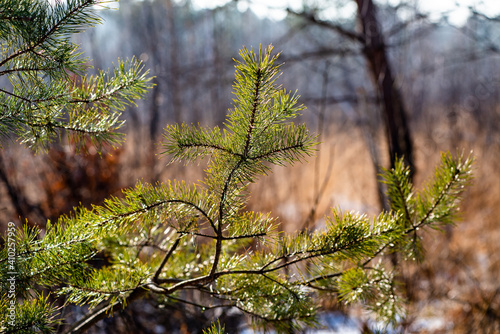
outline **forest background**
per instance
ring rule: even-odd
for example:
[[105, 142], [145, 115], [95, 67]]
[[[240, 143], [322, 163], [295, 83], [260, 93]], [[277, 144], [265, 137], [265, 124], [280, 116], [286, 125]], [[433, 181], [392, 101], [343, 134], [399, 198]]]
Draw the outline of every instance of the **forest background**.
[[[47, 219], [55, 220], [79, 204], [98, 204], [109, 195], [118, 195], [121, 188], [132, 186], [138, 178], [148, 182], [171, 179], [199, 180], [202, 168], [166, 164], [156, 156], [160, 148], [156, 145], [165, 125], [180, 122], [220, 125], [231, 105], [234, 64], [232, 60], [242, 46], [274, 45], [276, 50], [281, 50], [285, 73], [281, 80], [286, 89], [299, 90], [302, 103], [307, 106], [301, 120], [320, 135], [321, 145], [316, 157], [305, 164], [290, 169], [278, 169], [270, 176], [253, 187], [249, 207], [253, 210], [274, 213], [287, 231], [321, 226], [324, 214], [332, 207], [375, 214], [384, 206], [377, 183], [378, 166], [389, 167], [390, 157], [383, 115], [382, 99], [371, 78], [362, 44], [351, 33], [360, 30], [353, 1], [304, 1], [300, 8], [282, 9], [284, 19], [274, 20], [257, 16], [248, 8], [235, 1], [210, 9], [195, 8], [190, 1], [157, 0], [153, 1], [121, 0], [117, 11], [102, 11], [106, 24], [75, 36], [96, 69], [106, 69], [118, 58], [138, 56], [155, 77], [155, 86], [147, 98], [125, 112], [127, 138], [123, 146], [100, 157], [89, 143], [88, 154], [77, 154], [64, 137], [45, 155], [37, 155], [15, 143], [6, 143], [0, 155], [0, 222], [29, 222], [43, 227]], [[466, 193], [461, 221], [443, 234], [429, 234], [424, 241], [429, 256], [419, 265], [405, 265], [403, 275], [409, 306], [408, 328], [422, 332], [457, 331], [494, 332], [500, 329], [500, 251], [499, 247], [500, 175], [497, 167], [500, 162], [500, 18], [468, 7], [469, 17], [462, 25], [453, 25], [444, 13], [438, 17], [422, 12], [418, 1], [379, 1], [377, 16], [394, 78], [406, 111], [412, 142], [417, 188], [437, 163], [441, 150], [472, 152], [476, 158], [475, 183]], [[175, 322], [186, 325], [192, 316], [176, 313]], [[115, 321], [125, 323], [132, 321], [122, 314]], [[356, 310], [339, 310], [349, 314]], [[338, 304], [324, 306], [336, 309]]]

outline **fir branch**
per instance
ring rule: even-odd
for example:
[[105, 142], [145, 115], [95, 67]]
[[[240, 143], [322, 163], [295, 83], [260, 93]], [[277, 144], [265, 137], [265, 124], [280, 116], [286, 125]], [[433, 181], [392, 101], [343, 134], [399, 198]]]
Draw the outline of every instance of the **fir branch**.
[[0, 87], [0, 92], [1, 92], [5, 94], [9, 95], [23, 101], [28, 103], [32, 103], [32, 101], [26, 98], [19, 95], [15, 94], [12, 92], [7, 91], [1, 88]]
[[132, 248], [138, 248], [142, 249], [145, 247], [151, 247], [156, 249], [162, 252], [168, 252], [168, 249], [166, 249], [155, 243], [150, 240], [145, 240], [144, 242], [136, 243], [127, 243], [119, 241], [115, 244], [119, 247]]
[[[18, 21], [32, 21], [34, 20], [30, 17], [26, 16], [18, 16], [0, 15], [0, 20]], [[0, 13], [4, 14], [5, 13], [4, 11], [0, 11]]]
[[[386, 181], [394, 203], [391, 212], [381, 214], [370, 221], [366, 215], [333, 211], [323, 230], [291, 234], [272, 232], [276, 225], [270, 216], [246, 211], [245, 204], [249, 184], [270, 171], [270, 164], [281, 165], [290, 164], [312, 154], [315, 139], [303, 125], [294, 125], [291, 121], [303, 107], [295, 107], [298, 98], [275, 85], [279, 72], [270, 48], [257, 54], [245, 49], [240, 54], [244, 60], [236, 65], [235, 105], [229, 116], [224, 130], [182, 125], [166, 127], [165, 153], [173, 156], [172, 160], [193, 160], [203, 155], [210, 155], [206, 177], [201, 185], [187, 186], [183, 183], [150, 185], [138, 182], [135, 188], [124, 190], [124, 198], [112, 197], [93, 209], [76, 208], [74, 216], [61, 218], [59, 224], [65, 228], [48, 229], [42, 242], [27, 239], [23, 242], [25, 262], [36, 261], [33, 271], [47, 283], [54, 282], [63, 286], [60, 292], [67, 295], [67, 301], [96, 307], [69, 328], [67, 333], [79, 333], [93, 326], [100, 320], [149, 293], [160, 300], [180, 303], [203, 309], [235, 307], [254, 317], [258, 325], [268, 321], [281, 333], [313, 322], [316, 306], [313, 298], [318, 291], [333, 291], [346, 303], [361, 301], [367, 309], [378, 312], [385, 322], [390, 321], [401, 311], [393, 274], [380, 264], [371, 265], [374, 259], [381, 259], [392, 243], [402, 243], [402, 254], [410, 254], [408, 236], [420, 228], [449, 222], [455, 211], [460, 194], [470, 172], [470, 163], [454, 163], [451, 158], [443, 157], [443, 167], [436, 172], [435, 180], [422, 194], [414, 193], [402, 163], [387, 173]], [[119, 109], [136, 97], [134, 90], [128, 91], [120, 82], [103, 73], [99, 78], [85, 78], [82, 87], [75, 87], [66, 95], [51, 95], [50, 90], [21, 88], [12, 92], [30, 101], [38, 98], [40, 104], [27, 119], [36, 129], [66, 126], [81, 130], [100, 131], [117, 122], [109, 108]], [[71, 121], [67, 124], [60, 122], [60, 112], [44, 114], [41, 109], [58, 103], [59, 98], [65, 106], [72, 105]], [[81, 262], [102, 250], [106, 252], [110, 265], [92, 271]], [[115, 76], [123, 75], [131, 85], [147, 86], [137, 73], [140, 69], [135, 65], [129, 72], [121, 62]], [[193, 298], [179, 298], [179, 293], [194, 290], [217, 301], [207, 306]], [[17, 80], [30, 79], [36, 85], [42, 85], [38, 77], [30, 78], [21, 74]], [[6, 97], [6, 106], [16, 102], [14, 97]], [[377, 310], [374, 301], [378, 298], [384, 310]], [[57, 245], [64, 245], [59, 255], [54, 252]], [[100, 122], [91, 116], [93, 112], [99, 113]], [[287, 270], [293, 268], [294, 276]]]
[[452, 182], [447, 183], [444, 188], [440, 193], [424, 216], [419, 221], [411, 230], [414, 230], [425, 224], [430, 217], [434, 212], [438, 206], [442, 203], [444, 199], [449, 193], [452, 189], [455, 184], [459, 182], [460, 171], [461, 170], [457, 169], [454, 174]]
[[[24, 277], [22, 277], [27, 279], [32, 280], [43, 275], [47, 272], [51, 272], [55, 269], [62, 270], [60, 269], [69, 265], [82, 264], [83, 264], [92, 259], [95, 254], [92, 253], [79, 258], [74, 255], [71, 256], [76, 257], [76, 259], [74, 259], [67, 261], [55, 263], [54, 265], [45, 266], [42, 270], [34, 272], [32, 271], [30, 275], [28, 275]], [[65, 279], [59, 279], [60, 284], [61, 283], [65, 283]]]
[[243, 239], [252, 238], [256, 239], [254, 238], [264, 237], [268, 235], [268, 233], [264, 232], [260, 233], [250, 234], [245, 234], [236, 236], [228, 237], [223, 236], [222, 239], [223, 240], [225, 241]]
[[235, 307], [235, 304], [231, 304], [211, 305], [205, 305], [198, 303], [193, 302], [185, 299], [183, 299], [169, 295], [167, 298], [177, 302], [180, 303], [197, 307], [198, 308], [203, 311], [214, 309]]
[[96, 137], [100, 135], [106, 134], [110, 134], [120, 126], [118, 126], [112, 129], [92, 130], [80, 128], [75, 127], [56, 122], [48, 121], [44, 123], [36, 123], [28, 121], [24, 121], [23, 123], [33, 128], [49, 129], [59, 129], [82, 134]]
[[[10, 333], [14, 334], [21, 333], [33, 333], [35, 328], [38, 333], [53, 333], [53, 325], [58, 325], [61, 321], [56, 318], [59, 312], [60, 308], [49, 302], [49, 296], [44, 297], [35, 292], [35, 299], [24, 301], [21, 306], [20, 303], [16, 303], [15, 308], [15, 312], [16, 318], [13, 326], [3, 319], [6, 326], [0, 323], [0, 329], [4, 334]], [[6, 311], [7, 309], [7, 305], [1, 305]]]
[[[398, 162], [402, 166], [396, 166], [393, 171], [392, 175], [396, 178], [395, 182], [391, 183], [396, 191], [396, 195], [401, 204], [404, 214], [405, 219], [408, 224], [412, 224], [412, 218], [410, 214], [410, 210], [408, 201], [408, 197], [411, 196], [412, 187], [409, 177], [410, 173], [410, 169], [403, 166], [403, 159], [401, 158]], [[395, 199], [390, 198], [389, 198], [393, 204]], [[396, 172], [400, 170], [402, 171], [402, 175]], [[402, 179], [400, 182], [400, 177]], [[390, 197], [390, 191], [389, 194]]]

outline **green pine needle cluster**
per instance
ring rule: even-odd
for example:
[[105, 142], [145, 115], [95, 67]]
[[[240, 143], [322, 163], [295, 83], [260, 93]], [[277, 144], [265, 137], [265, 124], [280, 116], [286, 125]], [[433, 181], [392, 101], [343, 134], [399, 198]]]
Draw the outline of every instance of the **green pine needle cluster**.
[[101, 150], [103, 145], [115, 145], [122, 141], [122, 135], [115, 131], [124, 124], [120, 116], [125, 107], [138, 98], [142, 98], [151, 86], [150, 81], [140, 62], [135, 59], [120, 61], [110, 73], [101, 71], [95, 77], [83, 75], [89, 67], [89, 60], [82, 57], [77, 45], [71, 41], [71, 36], [101, 22], [96, 10], [96, 6], [102, 6], [107, 2], [96, 0], [78, 0], [56, 1], [52, 4], [46, 0], [0, 0], [0, 135], [12, 138], [18, 138], [27, 146], [36, 151], [48, 149], [51, 142], [64, 132], [68, 134], [79, 147], [84, 147], [86, 137]]
[[[413, 187], [408, 169], [400, 159], [394, 169], [386, 170], [383, 175], [391, 202], [391, 210], [372, 218], [362, 214], [333, 209], [323, 228], [292, 233], [279, 232], [277, 220], [271, 215], [248, 211], [245, 207], [250, 184], [272, 171], [273, 165], [290, 165], [315, 153], [316, 139], [305, 126], [292, 122], [304, 107], [298, 104], [298, 95], [285, 90], [276, 83], [281, 71], [270, 46], [266, 49], [242, 49], [236, 64], [233, 106], [222, 129], [183, 124], [166, 126], [162, 152], [174, 161], [193, 162], [204, 157], [209, 160], [204, 179], [195, 185], [176, 181], [153, 184], [138, 182], [119, 197], [110, 197], [100, 206], [76, 208], [71, 215], [61, 217], [57, 223], [48, 223], [42, 238], [39, 230], [26, 228], [6, 233], [0, 255], [0, 329], [7, 332], [48, 332], [64, 321], [57, 308], [48, 300], [59, 299], [67, 304], [89, 306], [90, 310], [82, 319], [66, 326], [66, 333], [80, 333], [114, 312], [141, 298], [155, 298], [159, 304], [185, 304], [203, 311], [233, 308], [250, 315], [256, 327], [285, 332], [317, 324], [316, 316], [321, 298], [335, 298], [346, 304], [359, 303], [389, 325], [405, 315], [396, 272], [385, 256], [396, 251], [407, 259], [422, 259], [421, 231], [454, 223], [462, 191], [471, 178], [472, 159], [444, 154], [433, 179], [418, 193]], [[18, 136], [34, 149], [46, 147], [58, 130], [64, 129], [72, 133], [77, 141], [88, 135], [98, 143], [113, 142], [113, 130], [121, 124], [117, 112], [143, 94], [149, 85], [137, 62], [120, 63], [113, 75], [102, 73], [97, 77], [84, 77], [68, 86], [69, 73], [82, 73], [83, 62], [65, 55], [52, 53], [53, 61], [42, 59], [60, 44], [65, 47], [69, 42], [68, 35], [99, 21], [91, 10], [96, 1], [70, 1], [50, 7], [37, 2], [33, 10], [26, 5], [32, 1], [3, 1], [5, 10], [0, 10], [0, 33], [16, 33], [17, 41], [2, 38], [2, 74], [10, 77], [14, 89], [2, 89], [1, 125], [3, 134]], [[205, 333], [223, 333], [222, 325], [214, 323]], [[10, 321], [7, 307], [14, 301], [15, 322]], [[8, 277], [15, 277], [15, 296], [9, 282]], [[52, 291], [48, 297], [41, 291]]]
[[203, 331], [203, 334], [223, 334], [224, 332], [224, 325], [223, 327], [217, 319], [217, 323], [213, 322], [211, 326], [207, 329]]
[[[46, 298], [38, 294], [36, 299], [27, 300], [21, 304], [15, 305], [15, 309], [16, 321], [11, 323], [7, 322], [2, 322], [0, 325], [0, 332], [7, 334], [20, 334], [43, 333], [49, 334], [54, 332], [54, 326], [59, 324], [59, 320], [55, 317], [58, 309]], [[5, 299], [0, 301], [0, 319], [8, 319], [10, 314], [9, 305]]]

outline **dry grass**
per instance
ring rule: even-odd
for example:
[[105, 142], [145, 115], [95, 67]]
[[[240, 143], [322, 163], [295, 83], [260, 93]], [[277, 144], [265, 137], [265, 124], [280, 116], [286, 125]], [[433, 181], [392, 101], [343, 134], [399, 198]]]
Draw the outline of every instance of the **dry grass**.
[[[326, 138], [318, 148], [316, 156], [308, 158], [306, 162], [299, 163], [292, 167], [274, 167], [273, 173], [260, 179], [251, 189], [252, 194], [249, 203], [249, 207], [259, 211], [272, 212], [274, 216], [278, 216], [285, 229], [289, 231], [295, 230], [307, 224], [311, 227], [321, 222], [325, 214], [329, 213], [332, 207], [340, 208], [344, 210], [355, 210], [372, 214], [378, 211], [378, 200], [376, 188], [375, 170], [361, 135], [357, 130], [347, 133], [331, 127], [329, 133], [333, 134]], [[311, 222], [310, 216], [312, 209], [314, 216]]]

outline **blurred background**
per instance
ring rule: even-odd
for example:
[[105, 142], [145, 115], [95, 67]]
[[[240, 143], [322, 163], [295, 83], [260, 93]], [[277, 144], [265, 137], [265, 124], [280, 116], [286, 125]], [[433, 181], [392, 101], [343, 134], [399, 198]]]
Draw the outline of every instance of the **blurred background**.
[[[223, 124], [227, 111], [231, 108], [234, 60], [243, 46], [256, 49], [272, 43], [281, 56], [283, 74], [278, 81], [287, 89], [298, 92], [306, 109], [298, 122], [306, 122], [322, 143], [315, 157], [292, 168], [279, 168], [253, 186], [248, 209], [272, 213], [280, 218], [284, 231], [321, 227], [324, 215], [333, 207], [375, 214], [387, 206], [382, 187], [377, 181], [380, 168], [389, 168], [395, 153], [404, 155], [412, 168], [415, 186], [419, 189], [432, 174], [442, 151], [473, 153], [476, 159], [474, 184], [465, 193], [460, 220], [454, 228], [424, 234], [427, 257], [422, 263], [401, 264], [406, 297], [408, 301], [408, 317], [401, 326], [411, 333], [500, 333], [500, 73], [500, 1], [347, 0], [244, 1], [121, 0], [112, 10], [101, 10], [104, 24], [74, 37], [94, 69], [107, 69], [119, 58], [138, 57], [154, 77], [155, 86], [146, 99], [124, 113], [126, 139], [123, 145], [101, 156], [89, 145], [87, 154], [75, 154], [75, 149], [63, 135], [48, 153], [35, 156], [17, 143], [6, 143], [0, 154], [0, 221], [44, 226], [47, 219], [55, 220], [78, 205], [100, 204], [108, 195], [120, 196], [120, 188], [133, 186], [138, 178], [150, 182], [180, 179], [195, 181], [203, 177], [203, 166], [168, 165], [167, 157], [159, 157], [163, 128], [168, 124], [182, 122], [211, 126]], [[184, 313], [174, 313], [170, 320], [179, 333], [197, 332]], [[343, 309], [333, 301], [324, 307], [356, 319], [360, 316], [355, 309]], [[120, 315], [117, 321], [139, 323]], [[162, 332], [144, 326], [139, 332]], [[149, 312], [144, 308], [135, 312]]]

